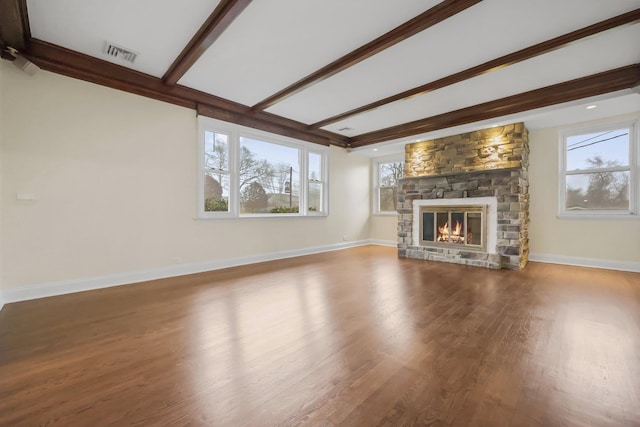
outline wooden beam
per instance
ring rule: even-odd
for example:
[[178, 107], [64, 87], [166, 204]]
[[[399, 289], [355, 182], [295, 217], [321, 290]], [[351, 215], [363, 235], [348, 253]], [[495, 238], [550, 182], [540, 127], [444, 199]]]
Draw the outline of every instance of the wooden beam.
[[[258, 121], [259, 126], [256, 126], [256, 118], [246, 113], [221, 109], [220, 107], [204, 104], [198, 104], [196, 108], [198, 115], [209, 117], [241, 125], [259, 129], [265, 131], [297, 139], [310, 141], [308, 133], [302, 130], [285, 127], [274, 122], [266, 121]], [[330, 139], [317, 137], [312, 142], [326, 146], [330, 145]], [[339, 145], [343, 147], [347, 147], [344, 143]]]
[[321, 130], [310, 131], [306, 124], [264, 112], [254, 112], [250, 107], [179, 85], [167, 86], [161, 79], [36, 39], [32, 39], [28, 50], [24, 53], [27, 58], [45, 70], [87, 81], [177, 105], [206, 112], [213, 117], [243, 125], [323, 145], [331, 144], [346, 147], [349, 141], [348, 137]]
[[27, 11], [26, 0], [0, 0], [0, 42], [4, 45], [14, 48], [20, 51], [26, 50], [29, 44], [31, 37]]
[[584, 38], [615, 28], [640, 22], [640, 8], [632, 11], [597, 23], [549, 40], [503, 56], [445, 77], [365, 105], [331, 117], [310, 125], [312, 129], [320, 128], [325, 126], [397, 101], [404, 100], [421, 95], [503, 68], [550, 52], [566, 46]]
[[453, 111], [423, 119], [363, 134], [351, 138], [353, 148], [405, 137], [488, 119], [499, 117], [572, 101], [624, 89], [632, 88], [640, 82], [640, 63], [627, 66], [530, 91]]
[[162, 78], [165, 84], [174, 85], [193, 65], [218, 38], [251, 2], [251, 0], [222, 0], [170, 67]]
[[256, 111], [264, 110], [318, 82], [334, 75], [406, 39], [457, 14], [478, 3], [483, 0], [445, 0], [432, 8], [355, 50], [338, 59], [267, 98], [252, 107]]

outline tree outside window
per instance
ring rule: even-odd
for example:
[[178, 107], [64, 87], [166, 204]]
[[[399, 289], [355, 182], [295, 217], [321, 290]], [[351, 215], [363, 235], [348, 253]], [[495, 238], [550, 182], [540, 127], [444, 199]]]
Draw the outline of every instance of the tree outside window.
[[205, 153], [204, 160], [205, 164], [204, 191], [204, 209], [207, 213], [217, 211], [228, 212], [229, 208], [229, 154], [228, 135], [207, 131], [205, 133]]
[[198, 194], [198, 217], [210, 219], [236, 218], [259, 215], [324, 216], [328, 214], [328, 149], [290, 138], [286, 138], [204, 117], [199, 117]]
[[300, 200], [300, 149], [250, 138], [240, 137], [240, 214], [259, 213], [298, 213]]
[[378, 212], [382, 213], [387, 212], [396, 212], [397, 210], [398, 181], [403, 178], [404, 164], [402, 161], [392, 161], [388, 162], [377, 162], [378, 184]]
[[561, 178], [563, 181], [561, 189], [562, 193], [561, 215], [608, 214], [626, 214], [633, 213], [633, 196], [637, 190], [634, 185], [637, 168], [634, 164], [634, 152], [638, 149], [634, 129], [634, 122], [607, 126], [585, 131], [576, 130], [566, 132], [562, 138], [562, 160], [564, 168]]

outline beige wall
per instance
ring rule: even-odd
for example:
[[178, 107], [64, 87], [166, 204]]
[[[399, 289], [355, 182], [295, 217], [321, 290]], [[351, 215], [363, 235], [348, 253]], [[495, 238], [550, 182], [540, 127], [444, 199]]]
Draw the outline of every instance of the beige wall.
[[[4, 99], [2, 106], [4, 137], [2, 144], [2, 238], [4, 247], [2, 279], [7, 289], [29, 285], [114, 274], [327, 245], [369, 238], [370, 179], [368, 158], [336, 148], [330, 150], [330, 216], [319, 218], [279, 218], [232, 220], [194, 220], [196, 209], [196, 117], [194, 111], [46, 72], [31, 77], [2, 63]], [[36, 194], [35, 201], [15, 200], [18, 192]]]
[[372, 239], [377, 240], [396, 243], [397, 241], [397, 231], [398, 219], [396, 215], [387, 216], [375, 215], [371, 217], [370, 234]]
[[[640, 220], [599, 220], [557, 219], [558, 197], [559, 128], [530, 131], [530, 214], [531, 218], [530, 229], [530, 250], [532, 255], [537, 254], [631, 262], [640, 262]], [[612, 120], [639, 117], [638, 115], [619, 117]], [[591, 122], [584, 125], [599, 123]]]

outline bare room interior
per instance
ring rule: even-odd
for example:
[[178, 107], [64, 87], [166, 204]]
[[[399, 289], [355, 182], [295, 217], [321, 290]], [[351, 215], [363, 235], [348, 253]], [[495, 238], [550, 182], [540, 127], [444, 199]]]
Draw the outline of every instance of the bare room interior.
[[640, 0], [322, 0], [160, 0], [0, 0], [0, 426], [176, 426], [638, 426], [640, 422], [640, 29]]

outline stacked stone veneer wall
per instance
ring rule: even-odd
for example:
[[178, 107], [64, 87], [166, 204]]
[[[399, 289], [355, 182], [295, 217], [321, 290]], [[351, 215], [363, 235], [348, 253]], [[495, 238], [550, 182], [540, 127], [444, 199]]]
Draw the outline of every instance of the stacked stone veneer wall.
[[[529, 192], [528, 187], [528, 132], [522, 123], [410, 144], [405, 147], [405, 178], [399, 181], [398, 202], [398, 256], [421, 259], [433, 260], [494, 268], [521, 269], [525, 267], [528, 261]], [[413, 201], [417, 199], [447, 199], [494, 196], [497, 200], [497, 243], [494, 254], [491, 247], [485, 252], [452, 248], [420, 246], [418, 242], [413, 242]]]

